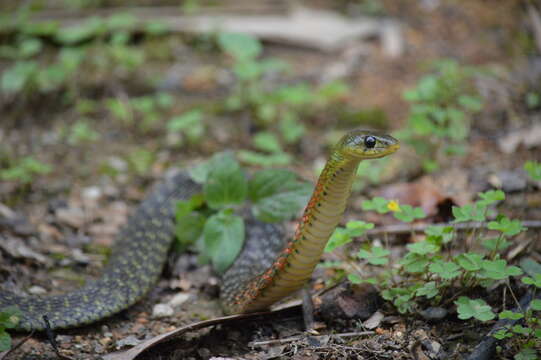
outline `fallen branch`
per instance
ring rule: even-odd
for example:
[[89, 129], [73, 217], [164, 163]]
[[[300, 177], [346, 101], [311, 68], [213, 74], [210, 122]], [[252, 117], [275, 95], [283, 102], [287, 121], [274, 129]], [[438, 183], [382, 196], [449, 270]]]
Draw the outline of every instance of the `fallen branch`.
[[[283, 344], [300, 340], [307, 337], [305, 335], [300, 335], [287, 338], [271, 340], [250, 342], [247, 346], [254, 347], [266, 345]], [[317, 339], [327, 337], [337, 337], [341, 338], [346, 337], [351, 337], [372, 335], [376, 333], [373, 331], [363, 331], [361, 332], [353, 332], [343, 333], [328, 335], [324, 335], [314, 336], [310, 335], [311, 338]]]
[[241, 314], [226, 316], [204, 321], [196, 322], [157, 336], [141, 343], [126, 351], [109, 354], [102, 357], [106, 360], [132, 360], [142, 353], [157, 345], [175, 338], [188, 332], [202, 329], [211, 326], [235, 322], [241, 320], [274, 315], [277, 313], [298, 308], [300, 309], [300, 305], [293, 305], [279, 310], [247, 314]]
[[34, 335], [34, 331], [33, 331], [15, 345], [10, 349], [9, 350], [4, 352], [0, 352], [0, 360], [7, 359], [7, 357], [26, 342]]

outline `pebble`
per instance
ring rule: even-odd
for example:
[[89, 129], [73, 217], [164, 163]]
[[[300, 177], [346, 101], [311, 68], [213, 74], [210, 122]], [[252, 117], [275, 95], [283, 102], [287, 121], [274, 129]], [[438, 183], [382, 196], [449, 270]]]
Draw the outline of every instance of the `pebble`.
[[42, 287], [36, 285], [29, 288], [28, 291], [31, 294], [38, 295], [42, 295], [47, 293], [47, 290]]
[[124, 347], [129, 346], [135, 346], [142, 342], [137, 337], [133, 335], [130, 335], [125, 338], [121, 339], [116, 342], [116, 349], [118, 350]]
[[83, 226], [85, 221], [85, 215], [84, 211], [80, 208], [76, 207], [70, 207], [66, 208], [61, 208], [56, 210], [57, 220], [61, 223], [66, 224], [75, 228], [79, 228]]
[[448, 312], [445, 308], [437, 307], [429, 307], [425, 309], [418, 312], [425, 320], [431, 321], [435, 321], [440, 320], [446, 317], [448, 313]]
[[174, 312], [173, 307], [167, 304], [156, 304], [153, 308], [152, 314], [151, 318], [160, 318], [172, 316]]
[[179, 306], [186, 302], [190, 297], [190, 294], [181, 292], [181, 293], [176, 294], [168, 303], [169, 306], [175, 307]]

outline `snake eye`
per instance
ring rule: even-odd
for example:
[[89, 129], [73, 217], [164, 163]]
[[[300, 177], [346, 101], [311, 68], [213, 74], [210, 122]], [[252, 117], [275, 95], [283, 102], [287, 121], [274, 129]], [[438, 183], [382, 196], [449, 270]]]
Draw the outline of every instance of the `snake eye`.
[[375, 147], [376, 143], [376, 138], [372, 136], [367, 136], [366, 138], [365, 136], [364, 143], [365, 147], [370, 149]]

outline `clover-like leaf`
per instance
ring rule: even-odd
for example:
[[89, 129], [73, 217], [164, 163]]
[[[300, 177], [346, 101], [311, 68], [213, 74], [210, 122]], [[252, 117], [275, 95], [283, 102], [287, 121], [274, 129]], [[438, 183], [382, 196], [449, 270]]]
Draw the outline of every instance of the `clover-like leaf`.
[[520, 220], [511, 220], [505, 216], [501, 216], [498, 220], [494, 221], [490, 221], [487, 226], [490, 230], [496, 230], [501, 232], [507, 236], [512, 236], [516, 235], [525, 230]]
[[460, 267], [453, 262], [448, 262], [440, 260], [436, 260], [429, 265], [429, 270], [439, 276], [443, 279], [448, 280], [458, 277], [460, 274]]
[[381, 197], [374, 197], [374, 198], [370, 200], [366, 200], [362, 202], [361, 206], [363, 210], [368, 211], [373, 210], [381, 214], [387, 213], [387, 212], [391, 211], [388, 207], [389, 200], [386, 199]]
[[471, 272], [481, 270], [482, 267], [483, 255], [477, 253], [473, 253], [467, 252], [469, 253], [463, 253], [461, 254], [456, 258], [459, 265], [464, 269]]
[[482, 271], [481, 275], [490, 279], [497, 280], [501, 280], [506, 279], [510, 276], [520, 276], [523, 272], [521, 269], [515, 266], [507, 266], [507, 262], [502, 259], [498, 260], [483, 260], [482, 265]]
[[472, 317], [481, 321], [486, 321], [494, 319], [496, 315], [492, 310], [490, 306], [482, 299], [478, 299], [474, 300], [464, 296], [460, 296], [459, 299], [454, 302], [457, 306], [458, 317], [463, 320], [471, 319]]
[[360, 249], [357, 256], [362, 259], [366, 259], [370, 264], [375, 265], [383, 265], [387, 264], [389, 260], [388, 257], [391, 251], [378, 246], [373, 246], [370, 251], [368, 250]]
[[521, 313], [516, 313], [512, 311], [506, 310], [499, 313], [499, 319], [503, 319], [518, 320], [523, 318], [525, 316]]
[[433, 244], [426, 241], [421, 241], [416, 243], [407, 245], [408, 250], [412, 253], [423, 255], [434, 253], [438, 251], [440, 247], [434, 244]]
[[421, 219], [425, 217], [426, 217], [426, 215], [421, 207], [413, 207], [409, 205], [401, 205], [400, 208], [401, 211], [396, 211], [392, 213], [395, 218], [404, 222], [411, 222], [415, 220], [416, 219]]
[[439, 293], [439, 289], [438, 289], [435, 281], [431, 281], [426, 283], [421, 287], [416, 290], [416, 295], [419, 296], [424, 296], [429, 299], [434, 297], [438, 295]]

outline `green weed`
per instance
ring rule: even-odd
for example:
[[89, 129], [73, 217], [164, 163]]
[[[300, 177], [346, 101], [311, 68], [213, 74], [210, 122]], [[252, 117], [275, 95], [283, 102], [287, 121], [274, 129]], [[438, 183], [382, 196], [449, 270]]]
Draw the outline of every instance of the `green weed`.
[[207, 162], [191, 170], [191, 177], [196, 181], [203, 184], [203, 191], [186, 201], [180, 201], [177, 205], [176, 215], [178, 244], [181, 249], [195, 245], [206, 260], [212, 262], [217, 272], [223, 272], [229, 267], [238, 254], [244, 242], [244, 220], [236, 213], [249, 204], [252, 213], [258, 220], [268, 222], [277, 222], [294, 216], [306, 202], [312, 187], [306, 183], [297, 181], [295, 174], [286, 170], [268, 169], [255, 172], [249, 179], [231, 153], [219, 153]]

